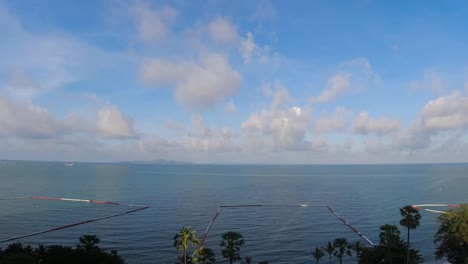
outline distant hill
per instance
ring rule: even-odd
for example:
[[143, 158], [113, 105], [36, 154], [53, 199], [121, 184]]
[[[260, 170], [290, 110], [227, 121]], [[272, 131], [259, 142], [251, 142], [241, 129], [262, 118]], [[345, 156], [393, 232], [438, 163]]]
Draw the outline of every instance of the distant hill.
[[140, 160], [134, 161], [121, 161], [118, 163], [131, 164], [173, 164], [171, 165], [180, 164], [194, 164], [196, 163], [188, 162], [174, 161], [170, 160], [158, 159], [159, 160], [143, 161], [138, 161]]

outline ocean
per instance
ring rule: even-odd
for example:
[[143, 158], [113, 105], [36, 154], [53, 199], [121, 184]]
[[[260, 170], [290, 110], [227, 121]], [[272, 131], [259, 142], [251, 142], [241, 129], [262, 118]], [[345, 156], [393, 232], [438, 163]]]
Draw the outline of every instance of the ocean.
[[[246, 243], [241, 250], [241, 256], [252, 256], [255, 263], [265, 259], [272, 263], [315, 263], [310, 253], [314, 248], [338, 237], [345, 237], [352, 242], [361, 239], [324, 207], [309, 207], [289, 206], [294, 204], [323, 205], [331, 206], [351, 224], [371, 240], [378, 244], [379, 227], [386, 223], [398, 225], [400, 217], [399, 208], [408, 204], [433, 203], [462, 203], [468, 201], [468, 164], [387, 165], [157, 165], [78, 163], [71, 166], [55, 162], [0, 161], [0, 197], [45, 196], [114, 201], [150, 206], [149, 209], [118, 217], [19, 240], [24, 243], [33, 245], [58, 243], [73, 246], [77, 244], [79, 235], [96, 234], [101, 240], [101, 246], [106, 249], [115, 249], [131, 264], [160, 263], [174, 263], [178, 254], [173, 245], [173, 237], [182, 226], [191, 226], [201, 236], [220, 204], [262, 204], [271, 206], [223, 209], [207, 238], [206, 246], [214, 249], [218, 263], [228, 263], [221, 257], [219, 245], [221, 234], [227, 231], [237, 231], [243, 234]], [[129, 208], [112, 205], [23, 199], [19, 200], [0, 200], [0, 240], [125, 211]], [[433, 236], [437, 230], [436, 213], [422, 212], [422, 221], [420, 227], [412, 232], [412, 245], [421, 251], [427, 263], [443, 263], [434, 259]], [[347, 258], [344, 263], [356, 263], [353, 258]], [[406, 234], [405, 228], [400, 228], [404, 239]]]

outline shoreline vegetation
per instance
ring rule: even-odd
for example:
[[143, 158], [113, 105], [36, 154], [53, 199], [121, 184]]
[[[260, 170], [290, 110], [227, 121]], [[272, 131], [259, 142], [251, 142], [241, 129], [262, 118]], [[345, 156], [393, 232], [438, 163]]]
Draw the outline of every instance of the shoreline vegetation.
[[[364, 245], [361, 241], [350, 242], [345, 238], [337, 238], [313, 249], [308, 254], [310, 258], [310, 263], [346, 263], [371, 264], [417, 264], [425, 262], [418, 250], [411, 247], [411, 234], [419, 225], [422, 217], [416, 209], [408, 205], [400, 209], [401, 219], [399, 223], [406, 231], [406, 240], [402, 239], [400, 229], [395, 225], [387, 224], [380, 226], [379, 244], [373, 247]], [[4, 250], [0, 249], [0, 264], [61, 264], [65, 263], [74, 264], [125, 264], [125, 260], [114, 250], [107, 252], [99, 247], [100, 240], [94, 235], [85, 235], [79, 238], [79, 244], [75, 247], [56, 245], [49, 246], [39, 245], [35, 248], [17, 243], [9, 244]], [[239, 232], [228, 231], [222, 235], [220, 243], [220, 256], [216, 255], [214, 250], [206, 247], [198, 247], [200, 241], [195, 231], [190, 227], [184, 227], [173, 237], [173, 245], [179, 254], [174, 261], [178, 264], [199, 264], [230, 263], [250, 264], [254, 263], [263, 264], [269, 264], [267, 260], [256, 262], [249, 256], [241, 256], [241, 250], [247, 243]], [[468, 264], [468, 204], [462, 204], [459, 208], [450, 210], [440, 215], [437, 220], [440, 225], [434, 236], [435, 254], [436, 259], [441, 260], [445, 259], [452, 264]], [[158, 263], [157, 257], [154, 263]]]

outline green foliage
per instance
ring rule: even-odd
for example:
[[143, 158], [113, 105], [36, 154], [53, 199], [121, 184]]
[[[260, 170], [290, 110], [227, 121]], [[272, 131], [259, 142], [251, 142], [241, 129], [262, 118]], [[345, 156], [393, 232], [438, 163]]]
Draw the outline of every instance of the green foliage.
[[[380, 240], [380, 244], [374, 247], [370, 248], [363, 248], [361, 254], [359, 263], [364, 264], [373, 264], [377, 263], [384, 264], [398, 264], [406, 262], [406, 257], [407, 245], [400, 237], [400, 232], [397, 226], [387, 224], [380, 227], [381, 231], [379, 235]], [[423, 263], [423, 259], [418, 250], [410, 249], [409, 254], [409, 263], [415, 264]]]
[[225, 233], [222, 236], [222, 240], [220, 244], [220, 245], [223, 249], [222, 250], [222, 256], [225, 258], [229, 259], [230, 263], [231, 264], [239, 260], [241, 260], [240, 253], [240, 247], [245, 243], [241, 234], [237, 232], [230, 231]]
[[92, 250], [97, 248], [97, 244], [101, 243], [100, 242], [100, 239], [95, 235], [85, 235], [79, 238], [80, 243], [77, 248], [81, 248], [85, 250], [86, 251], [92, 251]]
[[174, 239], [174, 247], [176, 247], [178, 252], [183, 252], [183, 263], [185, 264], [189, 263], [188, 260], [188, 256], [187, 254], [189, 246], [192, 245], [196, 246], [199, 242], [199, 240], [196, 234], [196, 231], [194, 230], [190, 227], [182, 227], [178, 234], [175, 235], [173, 239]]
[[451, 210], [447, 213], [439, 216], [438, 220], [440, 224], [439, 228], [434, 238], [434, 242], [436, 246], [435, 254], [438, 259], [445, 258], [450, 262], [454, 264], [468, 263], [468, 204], [463, 204], [459, 209]]
[[312, 250], [312, 254], [315, 259], [318, 264], [320, 260], [324, 255], [324, 252], [319, 248], [317, 246], [313, 252]]
[[196, 250], [193, 258], [192, 261], [195, 264], [211, 264], [215, 263], [215, 255], [214, 251], [209, 248], [201, 247], [200, 248]]
[[349, 248], [354, 251], [355, 251], [358, 264], [359, 262], [360, 264], [361, 255], [362, 253], [366, 248], [363, 243], [359, 241], [356, 241], [350, 244], [349, 243]]
[[331, 258], [332, 255], [335, 249], [334, 245], [333, 243], [329, 241], [324, 247], [322, 247], [324, 251], [328, 253], [330, 262], [330, 264], [332, 263]]
[[400, 225], [406, 227], [407, 229], [407, 252], [406, 263], [409, 264], [410, 240], [410, 230], [412, 229], [416, 229], [420, 224], [421, 215], [419, 214], [418, 210], [417, 210], [410, 205], [408, 205], [400, 209], [400, 213], [402, 217], [400, 221]]
[[346, 238], [336, 238], [333, 243], [333, 245], [335, 249], [333, 253], [339, 260], [340, 262], [340, 264], [342, 264], [342, 260], [345, 255], [351, 256], [351, 252], [349, 249], [349, 245]]
[[399, 243], [401, 242], [400, 233], [400, 232], [397, 226], [388, 224], [386, 224], [380, 227], [381, 231], [380, 235], [379, 233], [380, 244], [384, 246], [391, 247], [395, 246]]
[[421, 215], [419, 214], [418, 210], [417, 210], [410, 205], [408, 205], [400, 209], [400, 213], [402, 217], [400, 221], [400, 225], [406, 227], [410, 229], [416, 229], [420, 224]]
[[95, 236], [84, 236], [80, 238], [80, 245], [75, 248], [58, 245], [47, 246], [40, 245], [34, 249], [30, 246], [24, 246], [20, 243], [15, 243], [8, 245], [6, 249], [2, 252], [0, 252], [0, 264], [35, 264], [39, 263], [44, 264], [61, 264], [65, 263], [70, 264], [124, 264], [125, 262], [117, 253], [116, 251], [106, 252], [100, 249], [97, 245], [99, 243], [99, 239]]

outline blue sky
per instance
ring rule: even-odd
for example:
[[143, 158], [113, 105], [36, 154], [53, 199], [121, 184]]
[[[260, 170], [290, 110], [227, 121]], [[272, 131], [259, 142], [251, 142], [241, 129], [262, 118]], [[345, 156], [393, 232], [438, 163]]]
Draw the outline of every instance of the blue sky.
[[17, 159], [83, 161], [105, 161], [167, 159], [205, 163], [396, 163], [419, 162], [465, 162], [468, 151], [468, 37], [466, 33], [468, 5], [465, 1], [267, 1], [58, 1], [0, 1], [0, 100], [0, 159]]

